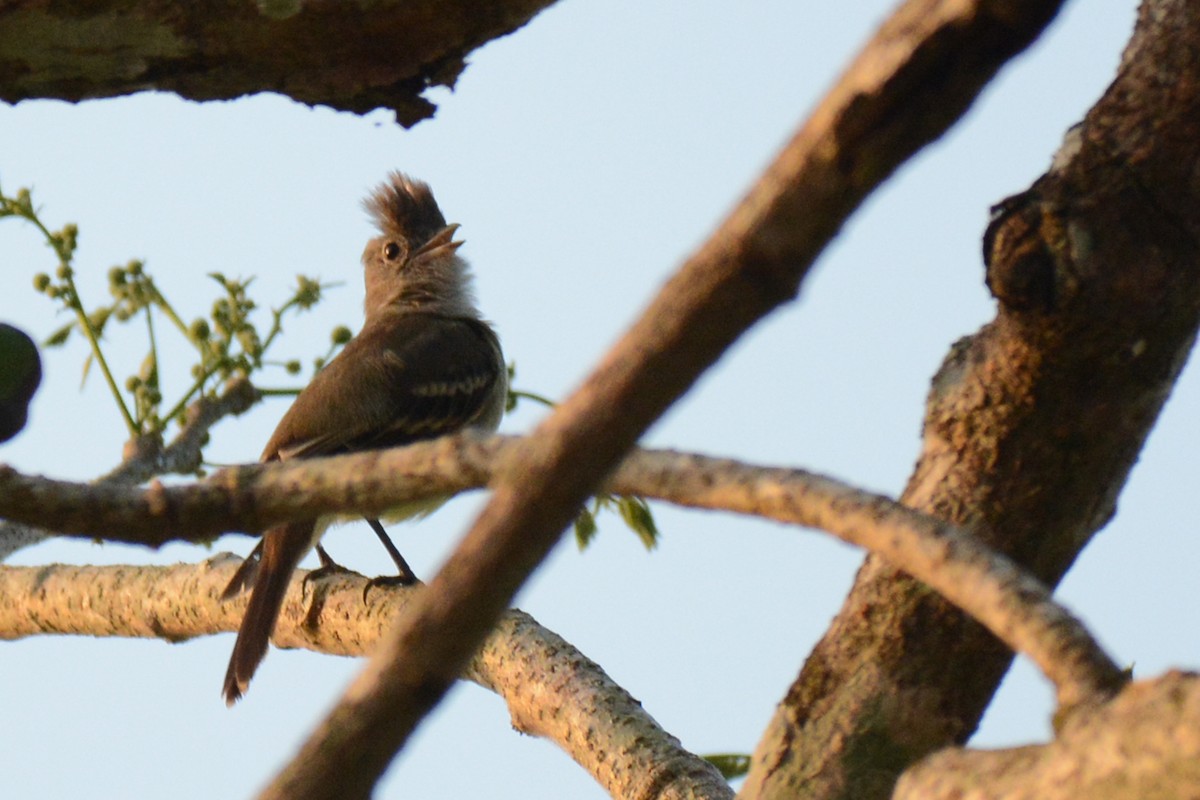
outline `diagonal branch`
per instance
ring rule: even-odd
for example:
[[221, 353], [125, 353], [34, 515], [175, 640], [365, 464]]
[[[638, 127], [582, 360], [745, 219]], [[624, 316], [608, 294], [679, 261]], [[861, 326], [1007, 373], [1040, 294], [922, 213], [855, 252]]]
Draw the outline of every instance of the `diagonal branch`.
[[[1143, 0], [1136, 29], [1114, 80], [1080, 125], [1069, 130], [1050, 170], [1025, 192], [1001, 203], [984, 239], [987, 284], [998, 300], [996, 319], [974, 334], [955, 343], [933, 382], [925, 413], [923, 451], [900, 502], [968, 528], [989, 545], [1013, 557], [1047, 585], [1055, 586], [1093, 535], [1111, 519], [1121, 490], [1194, 345], [1200, 321], [1200, 196], [1191, 165], [1200, 162], [1200, 60], [1200, 5], [1182, 0]], [[841, 609], [782, 700], [757, 748], [742, 794], [746, 797], [877, 798], [891, 797], [893, 781], [906, 764], [934, 750], [969, 739], [1009, 665], [1012, 653], [985, 630], [883, 560], [870, 557]], [[879, 769], [860, 769], [866, 757], [875, 757]]]
[[[532, 570], [542, 561], [582, 503], [648, 427], [750, 326], [796, 294], [813, 261], [864, 197], [921, 147], [942, 134], [966, 109], [1003, 63], [1030, 43], [1057, 12], [1058, 2], [1010, 0], [1003, 2], [914, 2], [895, 13], [905, 24], [885, 27], [702, 249], [690, 258], [573, 396], [561, 405], [499, 473], [493, 497], [458, 549], [343, 698], [264, 796], [297, 798], [319, 796], [328, 776], [340, 775], [344, 797], [365, 797], [419, 721], [437, 702]], [[351, 756], [361, 768], [348, 777], [342, 767]]]
[[861, 546], [925, 583], [988, 628], [1014, 652], [1027, 655], [1056, 687], [1060, 713], [1081, 705], [1104, 702], [1126, 683], [1127, 677], [1076, 618], [1052, 600], [1050, 591], [1030, 573], [1002, 554], [994, 552], [967, 531], [883, 497], [852, 488], [832, 478], [792, 470], [757, 468], [680, 454], [668, 469], [658, 460], [638, 456], [627, 461], [613, 481], [614, 488], [645, 487], [647, 496], [691, 506], [736, 511], [826, 530], [844, 541]]
[[[642, 797], [651, 783], [660, 789], [659, 797], [732, 798], [732, 791], [712, 765], [688, 752], [594, 662], [524, 612], [506, 612], [462, 675], [504, 699], [516, 730], [550, 740], [565, 751], [614, 796]], [[222, 554], [197, 565], [154, 566], [56, 566], [0, 569], [0, 640], [47, 634], [165, 638], [173, 642], [237, 629], [245, 602], [223, 602], [218, 598], [241, 560]], [[274, 638], [277, 645], [354, 656], [368, 655], [421, 588], [376, 586], [363, 601], [367, 579], [350, 572], [310, 582], [302, 570], [293, 579]]]

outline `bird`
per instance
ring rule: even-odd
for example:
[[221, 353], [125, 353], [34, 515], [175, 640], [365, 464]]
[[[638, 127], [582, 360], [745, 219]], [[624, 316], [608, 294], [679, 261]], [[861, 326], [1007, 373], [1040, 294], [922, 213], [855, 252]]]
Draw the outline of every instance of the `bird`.
[[[283, 461], [393, 447], [473, 428], [495, 431], [504, 412], [507, 395], [507, 371], [498, 336], [476, 307], [468, 264], [457, 252], [463, 242], [453, 240], [459, 224], [447, 224], [428, 184], [394, 171], [362, 203], [380, 233], [368, 242], [362, 256], [365, 286], [364, 326], [298, 395], [265, 446], [260, 462]], [[313, 546], [327, 562], [318, 542], [331, 517], [284, 523], [266, 530], [257, 548], [235, 574], [222, 596], [230, 598], [249, 588], [250, 596], [230, 659], [222, 690], [229, 707], [241, 699], [266, 652], [293, 572]], [[378, 519], [367, 520], [397, 561], [401, 582], [416, 581], [410, 569], [391, 543]], [[388, 519], [401, 519], [427, 513], [445, 498], [398, 509]]]

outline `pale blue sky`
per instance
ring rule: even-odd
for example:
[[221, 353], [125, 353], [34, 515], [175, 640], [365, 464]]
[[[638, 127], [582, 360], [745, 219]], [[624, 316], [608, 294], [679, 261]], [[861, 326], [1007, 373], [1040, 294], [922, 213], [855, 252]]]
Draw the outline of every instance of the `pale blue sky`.
[[[362, 119], [269, 96], [200, 105], [157, 94], [74, 105], [45, 101], [0, 108], [0, 186], [32, 186], [48, 223], [78, 222], [80, 288], [97, 298], [110, 265], [141, 257], [186, 318], [204, 313], [215, 294], [206, 272], [257, 277], [257, 297], [281, 301], [298, 272], [345, 282], [318, 311], [293, 321], [283, 348], [291, 355], [321, 351], [333, 324], [359, 325], [362, 289], [358, 257], [370, 230], [358, 201], [393, 168], [430, 181], [448, 219], [461, 223], [482, 307], [498, 328], [521, 387], [564, 396], [747, 187], [892, 4], [564, 1], [515, 34], [475, 53], [455, 92], [436, 91], [437, 117], [405, 132], [380, 111]], [[895, 496], [913, 466], [928, 382], [950, 344], [992, 317], [978, 247], [990, 205], [1025, 187], [1045, 169], [1062, 136], [1110, 82], [1133, 17], [1133, 0], [1075, 0], [1038, 46], [1007, 69], [961, 125], [899, 173], [845, 227], [796, 301], [753, 330], [647, 437], [648, 444], [818, 470]], [[598, 661], [685, 745], [699, 752], [750, 751], [803, 659], [841, 602], [861, 554], [818, 533], [655, 506], [664, 542], [650, 555], [611, 517], [589, 552], [562, 545], [518, 598], [519, 605]], [[173, 646], [160, 642], [42, 638], [2, 645], [0, 767], [7, 788], [47, 796], [211, 798], [246, 796], [266, 780], [343, 688], [358, 662], [302, 652], [271, 652], [243, 704], [229, 711], [218, 696], [232, 635]], [[1192, 455], [1200, 436], [1193, 419], [1199, 386], [1189, 370], [1150, 442], [1113, 522], [1085, 552], [1060, 592], [1119, 658], [1145, 676], [1171, 665], [1197, 667], [1197, 636], [1165, 620], [1196, 603]], [[381, 797], [603, 797], [590, 778], [551, 745], [512, 732], [500, 700], [463, 684], [425, 725], [389, 774]], [[43, 354], [46, 376], [28, 428], [0, 457], [26, 471], [86, 480], [117, 461], [124, 431], [97, 375], [78, 391], [83, 349], [79, 343]], [[30, 279], [53, 262], [30, 227], [0, 222], [0, 317], [42, 337], [57, 324]], [[1050, 707], [1047, 685], [1021, 662], [986, 717], [979, 744], [1026, 742], [1047, 736]], [[478, 507], [479, 495], [460, 499], [423, 522], [398, 527], [393, 534], [419, 574], [431, 574]], [[150, 554], [131, 548], [55, 542], [23, 552], [12, 563], [195, 561], [206, 551], [180, 545]], [[215, 432], [211, 459], [253, 461], [286, 405], [274, 400]], [[348, 525], [326, 539], [337, 558], [367, 574], [389, 570], [389, 562], [365, 527]], [[136, 369], [140, 331], [111, 342], [122, 375]], [[529, 430], [542, 412], [529, 406], [502, 425], [508, 433]], [[252, 540], [230, 536], [217, 547], [246, 553]]]

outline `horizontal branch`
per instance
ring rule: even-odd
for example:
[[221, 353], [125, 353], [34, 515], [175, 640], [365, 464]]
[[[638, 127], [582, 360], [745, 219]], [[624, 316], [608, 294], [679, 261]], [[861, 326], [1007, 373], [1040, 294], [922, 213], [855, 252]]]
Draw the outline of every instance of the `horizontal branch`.
[[30, 98], [57, 98], [69, 101], [123, 95], [147, 90], [170, 91], [191, 100], [231, 99], [269, 89], [307, 104], [359, 112], [389, 107], [407, 127], [433, 114], [435, 106], [421, 95], [432, 85], [453, 86], [471, 51], [524, 25], [553, 0], [496, 0], [483, 4], [469, 0], [411, 0], [401, 3], [372, 3], [256, 2], [213, 0], [204, 4], [143, 0], [133, 12], [127, 3], [100, 0], [82, 5], [59, 6], [36, 3], [0, 3], [0, 99], [11, 103]]
[[[880, 554], [931, 587], [978, 620], [1015, 651], [1027, 655], [1056, 686], [1062, 708], [1108, 697], [1125, 682], [1122, 673], [1077, 619], [1053, 601], [1046, 587], [1003, 555], [991, 551], [962, 529], [830, 478], [794, 469], [758, 467], [730, 460], [666, 451], [638, 450], [628, 457], [607, 484], [617, 494], [634, 494], [691, 507], [731, 511], [825, 530], [845, 541]], [[342, 511], [380, 517], [387, 509], [421, 497], [450, 493], [487, 485], [495, 464], [504, 463], [521, 444], [519, 438], [466, 433], [399, 449], [223, 470], [205, 481], [185, 486], [139, 488], [62, 483], [20, 475], [9, 468], [0, 469], [0, 515], [20, 510], [22, 519], [91, 538], [156, 545], [179, 539], [199, 542], [231, 528], [256, 531], [279, 521]]]
[[[508, 611], [462, 676], [501, 696], [507, 704], [514, 729], [555, 742], [615, 796], [642, 796], [638, 782], [677, 787], [659, 796], [729, 798], [733, 792], [711, 765], [687, 751], [594, 662], [524, 612]], [[170, 566], [94, 566], [0, 567], [0, 641], [44, 634], [162, 638], [173, 641], [237, 630], [246, 600], [223, 602], [218, 598], [241, 560], [222, 553], [202, 563]], [[306, 583], [307, 571], [298, 571], [292, 582], [273, 639], [278, 646], [351, 656], [366, 656], [421, 587], [374, 586], [363, 600], [366, 579], [349, 571]]]
[[[202, 449], [210, 428], [226, 417], [241, 415], [261, 399], [259, 392], [247, 378], [235, 378], [225, 384], [219, 394], [202, 396], [187, 408], [184, 422], [170, 443], [164, 447], [159, 435], [144, 435], [127, 441], [121, 464], [94, 482], [93, 486], [131, 486], [165, 474], [195, 474], [202, 462]], [[15, 523], [12, 517], [9, 521], [0, 521], [0, 563], [19, 550], [37, 543], [54, 534], [36, 525]]]

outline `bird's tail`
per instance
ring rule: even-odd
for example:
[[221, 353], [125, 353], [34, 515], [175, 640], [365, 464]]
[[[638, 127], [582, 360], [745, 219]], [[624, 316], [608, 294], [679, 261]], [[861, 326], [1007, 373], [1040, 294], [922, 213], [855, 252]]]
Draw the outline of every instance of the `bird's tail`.
[[264, 535], [261, 546], [261, 558], [256, 569], [251, 568], [250, 573], [239, 580], [241, 569], [226, 590], [226, 595], [236, 594], [248, 577], [254, 581], [247, 608], [241, 624], [227, 670], [223, 691], [227, 705], [232, 706], [246, 690], [253, 675], [266, 653], [289, 584], [296, 567], [312, 546], [315, 528], [312, 520], [290, 523], [270, 530]]

